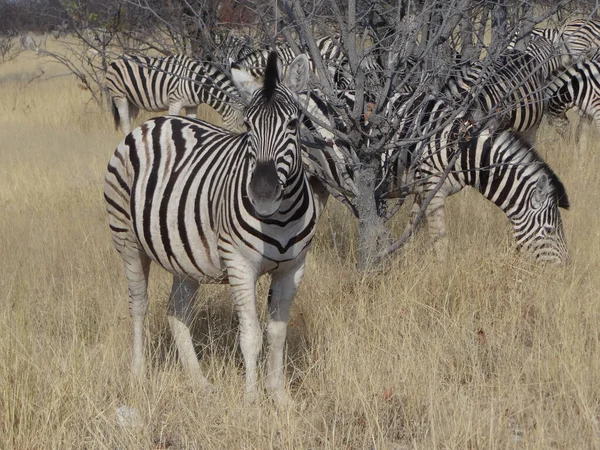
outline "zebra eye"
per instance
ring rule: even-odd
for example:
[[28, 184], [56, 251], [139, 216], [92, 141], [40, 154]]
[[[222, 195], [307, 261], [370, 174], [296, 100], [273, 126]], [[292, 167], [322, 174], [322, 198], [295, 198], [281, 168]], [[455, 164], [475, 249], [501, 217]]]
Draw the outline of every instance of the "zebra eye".
[[297, 129], [299, 121], [297, 120], [299, 119], [293, 119], [289, 121], [287, 126], [288, 130], [293, 131], [294, 131]]
[[250, 128], [250, 122], [246, 119], [244, 119], [244, 123], [243, 121], [245, 127], [249, 130]]

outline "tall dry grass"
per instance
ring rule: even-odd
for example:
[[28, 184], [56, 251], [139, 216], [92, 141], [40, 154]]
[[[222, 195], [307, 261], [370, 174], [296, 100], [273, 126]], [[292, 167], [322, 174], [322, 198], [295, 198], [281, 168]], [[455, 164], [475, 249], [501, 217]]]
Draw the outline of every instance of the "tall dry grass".
[[[111, 118], [86, 102], [86, 95], [71, 77], [43, 78], [27, 85], [21, 75], [32, 72], [44, 61], [28, 51], [17, 60], [0, 66], [0, 369], [0, 449], [188, 449], [302, 449], [587, 449], [599, 447], [600, 361], [599, 340], [600, 250], [597, 133], [590, 129], [585, 149], [563, 142], [548, 126], [541, 129], [539, 149], [567, 185], [573, 208], [563, 216], [573, 262], [566, 268], [541, 268], [514, 255], [508, 222], [501, 212], [474, 192], [463, 192], [448, 201], [451, 255], [446, 265], [437, 264], [425, 232], [378, 273], [360, 274], [354, 270], [356, 226], [345, 210], [332, 201], [322, 219], [303, 283], [292, 310], [287, 356], [287, 375], [295, 406], [277, 413], [267, 397], [255, 408], [242, 407], [243, 367], [237, 340], [237, 322], [227, 287], [203, 286], [198, 302], [194, 335], [206, 374], [221, 390], [213, 396], [195, 392], [181, 372], [167, 326], [165, 310], [170, 278], [159, 268], [152, 269], [148, 323], [151, 368], [144, 383], [135, 385], [129, 377], [131, 331], [123, 269], [110, 240], [102, 198], [102, 177], [108, 158], [122, 136], [112, 128]], [[123, 405], [136, 409], [141, 428], [120, 425], [115, 410]], [[266, 298], [267, 280], [260, 281], [260, 298]], [[259, 306], [265, 320], [265, 300]], [[394, 228], [403, 228], [399, 217]]]

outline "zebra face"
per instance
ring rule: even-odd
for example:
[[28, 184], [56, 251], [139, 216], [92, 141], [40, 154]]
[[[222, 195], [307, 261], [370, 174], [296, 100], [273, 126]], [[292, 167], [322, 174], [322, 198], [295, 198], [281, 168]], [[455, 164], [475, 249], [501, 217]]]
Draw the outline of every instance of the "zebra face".
[[232, 78], [242, 95], [250, 99], [246, 112], [245, 121], [247, 127], [249, 171], [246, 189], [248, 197], [257, 215], [261, 217], [269, 217], [279, 210], [287, 188], [297, 180], [301, 171], [300, 136], [299, 132], [301, 111], [297, 103], [296, 93], [305, 89], [309, 75], [308, 58], [304, 55], [298, 56], [290, 65], [287, 71], [285, 80], [280, 82], [276, 53], [270, 53], [265, 74], [264, 84], [258, 83], [251, 74], [240, 69], [232, 68]]
[[519, 221], [515, 221], [515, 235], [518, 245], [522, 251], [530, 255], [538, 262], [548, 262], [558, 264], [568, 263], [569, 256], [559, 206], [568, 209], [569, 205], [564, 188], [556, 176], [552, 181], [547, 174], [543, 173], [538, 178], [529, 197], [526, 211]]
[[248, 196], [258, 215], [264, 217], [270, 216], [279, 210], [285, 190], [293, 179], [296, 179], [301, 167], [299, 123], [299, 108], [286, 108], [285, 114], [271, 117], [269, 121], [271, 132], [267, 133], [260, 125], [264, 120], [264, 111], [260, 111], [256, 118], [248, 113], [248, 117], [255, 120], [248, 120], [250, 146], [249, 159], [250, 176], [247, 190]]

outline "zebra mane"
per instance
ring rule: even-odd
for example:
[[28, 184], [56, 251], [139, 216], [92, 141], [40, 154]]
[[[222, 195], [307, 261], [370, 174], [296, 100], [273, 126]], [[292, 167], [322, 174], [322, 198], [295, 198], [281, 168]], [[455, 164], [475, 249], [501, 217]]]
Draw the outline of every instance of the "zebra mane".
[[558, 176], [553, 170], [537, 152], [535, 149], [531, 148], [530, 152], [533, 157], [533, 159], [539, 161], [542, 165], [544, 172], [549, 177], [551, 185], [558, 200], [558, 207], [568, 210], [570, 208], [570, 204], [566, 189], [562, 182]]
[[[570, 208], [570, 204], [566, 189], [562, 182], [558, 176], [544, 159], [540, 155], [537, 150], [529, 145], [525, 145], [523, 149], [526, 151], [528, 164], [534, 163], [538, 163], [541, 165], [543, 173], [547, 175], [554, 192], [557, 198], [559, 207], [567, 210]], [[517, 132], [511, 131], [512, 139], [523, 142], [521, 145], [526, 144], [522, 137], [521, 133]], [[507, 130], [495, 129], [491, 135], [494, 140], [496, 138]]]
[[550, 174], [550, 178], [555, 190], [555, 194], [557, 195], [558, 201], [558, 206], [567, 210], [570, 208], [570, 204], [566, 190], [563, 184], [557, 175], [548, 167]]
[[263, 92], [268, 103], [271, 101], [276, 88], [280, 81], [279, 76], [279, 72], [277, 62], [277, 54], [275, 51], [271, 51], [268, 57], [266, 69], [264, 79], [264, 88]]

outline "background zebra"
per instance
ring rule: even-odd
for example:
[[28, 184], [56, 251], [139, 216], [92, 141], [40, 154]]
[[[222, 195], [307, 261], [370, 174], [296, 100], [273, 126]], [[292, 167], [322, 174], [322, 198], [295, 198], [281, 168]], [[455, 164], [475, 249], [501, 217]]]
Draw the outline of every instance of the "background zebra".
[[[488, 129], [476, 133], [471, 124], [471, 118], [464, 113], [449, 122], [453, 111], [445, 102], [431, 98], [411, 114], [401, 109], [397, 113], [406, 118], [401, 126], [398, 141], [414, 136], [432, 135], [421, 143], [409, 145], [404, 168], [415, 162], [414, 174], [407, 179], [400, 181], [402, 164], [389, 168], [391, 180], [389, 186], [388, 198], [400, 195], [398, 187], [407, 184], [416, 195], [412, 218], [421, 210], [421, 201], [429, 195], [447, 172], [447, 177], [428, 205], [426, 217], [438, 258], [444, 260], [446, 256], [448, 243], [446, 232], [444, 203], [446, 197], [455, 194], [467, 186], [472, 186], [506, 213], [513, 226], [517, 247], [534, 256], [536, 260], [557, 263], [565, 262], [569, 257], [558, 207], [569, 208], [567, 193], [559, 179], [541, 157], [515, 133], [511, 131], [495, 133]], [[397, 160], [402, 149], [397, 146], [387, 156], [388, 162]]]
[[[336, 87], [340, 91], [344, 91], [350, 88], [352, 84], [352, 77], [347, 56], [344, 52], [341, 42], [341, 35], [329, 35], [320, 38], [315, 41], [320, 55], [327, 70]], [[260, 79], [263, 75], [269, 53], [269, 49], [257, 49], [243, 58], [234, 62], [243, 67], [255, 77]], [[286, 42], [281, 42], [276, 45], [276, 50], [284, 67], [288, 65], [294, 58], [295, 54], [290, 45]], [[366, 55], [361, 63], [366, 74], [380, 73], [381, 69], [376, 60], [371, 54]], [[311, 71], [315, 72], [314, 62], [309, 57]]]
[[486, 114], [499, 114], [505, 118], [503, 126], [522, 132], [525, 139], [530, 143], [535, 143], [537, 129], [542, 118], [544, 110], [544, 87], [547, 79], [561, 64], [559, 56], [555, 52], [553, 44], [543, 37], [535, 37], [524, 52], [512, 50], [506, 52], [488, 67], [479, 61], [470, 64], [451, 75], [443, 89], [445, 95], [462, 103], [470, 95], [474, 95], [478, 106]]
[[130, 308], [134, 328], [133, 373], [139, 375], [144, 367], [144, 343], [143, 322], [148, 303], [147, 286], [150, 261], [155, 261], [174, 275], [169, 307], [169, 322], [184, 366], [193, 379], [205, 387], [209, 383], [202, 373], [193, 347], [189, 329], [192, 301], [199, 283], [216, 283], [229, 282], [240, 323], [240, 343], [246, 367], [246, 400], [257, 400], [257, 358], [262, 346], [262, 335], [256, 311], [256, 281], [263, 273], [270, 273], [272, 278], [269, 294], [270, 319], [267, 330], [270, 353], [267, 366], [266, 386], [279, 404], [287, 401], [283, 375], [283, 354], [290, 306], [303, 276], [305, 260], [323, 204], [313, 201], [313, 192], [303, 171], [300, 154], [300, 111], [294, 95], [305, 87], [309, 76], [308, 59], [302, 54], [290, 65], [283, 85], [279, 81], [276, 57], [274, 52], [269, 58], [263, 86], [249, 74], [235, 68], [231, 74], [240, 91], [251, 97], [245, 116], [250, 131], [237, 135], [200, 121], [177, 117], [160, 117], [147, 122], [126, 137], [116, 150], [105, 175], [105, 197], [114, 244], [124, 261], [129, 288]]
[[238, 131], [244, 130], [242, 112], [237, 103], [239, 96], [234, 85], [226, 74], [214, 65], [193, 60], [183, 54], [164, 58], [151, 58], [136, 56], [127, 56], [111, 63], [106, 75], [106, 84], [112, 99], [111, 104], [116, 126], [121, 128], [127, 135], [131, 130], [131, 120], [136, 117], [138, 109], [153, 111], [168, 110], [169, 114], [177, 116], [184, 107], [188, 116], [195, 117], [197, 106], [202, 103], [209, 105], [221, 115], [225, 127], [231, 130]]
[[590, 51], [593, 52], [600, 48], [600, 21], [589, 19], [574, 19], [565, 23], [560, 30], [560, 39], [565, 48], [565, 62], [574, 63], [579, 61], [588, 55]]
[[[556, 75], [546, 89], [548, 119], [556, 128], [559, 133], [564, 137], [568, 135], [570, 128], [570, 123], [566, 115], [567, 111], [574, 107], [583, 115], [594, 120], [596, 125], [600, 130], [600, 62], [593, 60], [584, 60], [574, 65], [565, 71]], [[579, 133], [575, 136], [579, 139]]]

